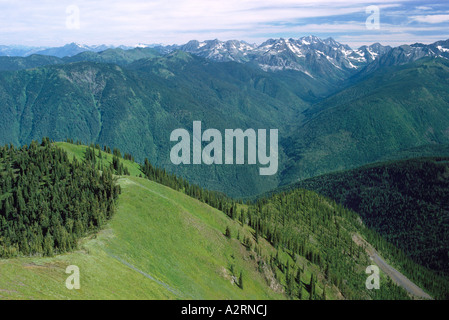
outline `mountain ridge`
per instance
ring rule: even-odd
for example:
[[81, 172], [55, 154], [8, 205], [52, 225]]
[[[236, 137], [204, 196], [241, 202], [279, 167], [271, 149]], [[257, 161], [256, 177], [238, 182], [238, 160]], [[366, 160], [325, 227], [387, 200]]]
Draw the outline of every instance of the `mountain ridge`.
[[[121, 189], [116, 212], [103, 230], [80, 241], [78, 250], [63, 255], [49, 256], [21, 256], [0, 260], [2, 296], [9, 298], [42, 299], [102, 299], [106, 298], [161, 299], [341, 299], [408, 299], [406, 292], [389, 281], [386, 275], [381, 275], [383, 291], [367, 291], [365, 287], [365, 265], [371, 262], [362, 245], [350, 237], [359, 232], [359, 224], [352, 213], [310, 191], [298, 190], [285, 197], [286, 203], [297, 205], [291, 200], [298, 199], [303, 211], [294, 213], [302, 222], [311, 219], [316, 223], [305, 223], [295, 239], [289, 231], [293, 224], [279, 224], [277, 231], [272, 234], [269, 225], [255, 223], [266, 219], [265, 210], [273, 210], [272, 214], [279, 215], [273, 200], [251, 207], [241, 204], [236, 208], [217, 210], [206, 204], [210, 197], [194, 199], [186, 194], [141, 177], [136, 177], [136, 163], [121, 158], [115, 149], [113, 155], [93, 146], [89, 147], [61, 142], [46, 146], [59, 150], [67, 150], [67, 159], [73, 158], [80, 163], [93, 164], [93, 168], [113, 168], [116, 161], [127, 168], [134, 176], [125, 175], [117, 176], [117, 182]], [[82, 278], [81, 290], [67, 290], [63, 284], [68, 275], [64, 273], [68, 265], [79, 266]], [[314, 238], [310, 244], [294, 246], [283, 240], [289, 238], [298, 244], [301, 237]], [[22, 155], [39, 147], [35, 144], [29, 148], [25, 147], [18, 149]], [[285, 206], [285, 219], [290, 220], [293, 207]], [[363, 227], [356, 239], [361, 239], [368, 235]], [[260, 205], [266, 208], [262, 212], [253, 211]], [[66, 227], [70, 229], [70, 221], [65, 222]], [[15, 281], [18, 276], [21, 280], [20, 285]]]
[[[384, 66], [399, 65], [415, 61], [423, 57], [436, 57], [449, 58], [449, 40], [442, 40], [428, 45], [420, 44], [404, 45], [396, 47], [384, 46], [379, 43], [361, 46], [357, 49], [352, 49], [347, 45], [339, 43], [332, 38], [321, 39], [315, 36], [305, 36], [298, 39], [289, 38], [269, 39], [259, 45], [237, 40], [220, 41], [219, 39], [202, 41], [192, 40], [182, 45], [149, 45], [139, 44], [133, 47], [123, 46], [118, 47], [102, 45], [89, 46], [72, 43], [59, 47], [40, 49], [29, 47], [21, 48], [16, 54], [24, 56], [30, 54], [50, 55], [63, 58], [70, 62], [74, 56], [87, 52], [101, 53], [102, 51], [115, 49], [122, 50], [151, 49], [162, 55], [178, 50], [184, 51], [213, 61], [224, 62], [234, 61], [241, 63], [248, 63], [266, 71], [294, 70], [302, 72], [311, 77], [326, 77], [338, 81], [346, 79], [358, 73], [368, 74]], [[13, 52], [15, 47], [0, 46], [0, 55], [9, 55], [8, 53]]]

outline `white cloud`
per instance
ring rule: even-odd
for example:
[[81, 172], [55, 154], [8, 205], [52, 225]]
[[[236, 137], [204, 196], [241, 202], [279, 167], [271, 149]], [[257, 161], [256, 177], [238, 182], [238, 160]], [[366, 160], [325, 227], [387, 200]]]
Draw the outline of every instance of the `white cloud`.
[[[91, 1], [86, 0], [36, 1], [12, 1], [0, 0], [0, 44], [61, 45], [72, 41], [89, 44], [98, 44], [103, 43], [132, 45], [140, 42], [149, 43], [183, 43], [192, 39], [202, 40], [216, 38], [224, 40], [231, 39], [239, 39], [251, 42], [259, 42], [269, 37], [289, 36], [295, 33], [295, 37], [315, 33], [327, 33], [331, 36], [344, 33], [351, 34], [365, 31], [365, 8], [374, 3], [381, 8], [381, 13], [405, 10], [413, 10], [413, 14], [419, 17], [422, 12], [416, 10], [415, 6], [403, 7], [410, 0], [313, 0], [186, 0], [113, 0]], [[80, 30], [70, 30], [66, 28], [66, 8], [70, 5], [77, 5], [80, 10]], [[358, 20], [339, 22], [338, 16], [357, 17]], [[381, 16], [381, 28], [387, 28]], [[395, 27], [403, 27], [399, 24]], [[406, 17], [402, 19], [408, 21]]]
[[449, 15], [421, 15], [419, 16], [414, 16], [410, 18], [413, 20], [419, 22], [434, 24], [446, 22], [449, 22]]
[[370, 44], [378, 42], [384, 45], [397, 46], [405, 44], [420, 43], [428, 44], [433, 43], [437, 41], [445, 39], [449, 39], [449, 32], [438, 34], [440, 35], [432, 35], [420, 36], [412, 33], [402, 32], [386, 34], [360, 35], [344, 35], [335, 39], [342, 43], [346, 43], [353, 48], [357, 48], [363, 45]]
[[432, 9], [434, 8], [427, 6], [419, 6], [415, 8], [418, 10], [423, 11], [433, 10]]

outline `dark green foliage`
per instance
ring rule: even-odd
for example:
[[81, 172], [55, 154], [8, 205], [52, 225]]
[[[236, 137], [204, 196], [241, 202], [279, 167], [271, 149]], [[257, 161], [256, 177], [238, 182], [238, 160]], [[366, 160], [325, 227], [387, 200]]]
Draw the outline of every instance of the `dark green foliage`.
[[[259, 228], [261, 235], [273, 244], [278, 249], [286, 250], [292, 257], [296, 254], [307, 258], [310, 262], [319, 266], [327, 282], [336, 285], [345, 297], [361, 299], [366, 275], [359, 270], [371, 264], [364, 249], [356, 244], [352, 239], [352, 235], [357, 233], [361, 235], [383, 255], [393, 261], [395, 266], [409, 278], [433, 295], [436, 299], [446, 299], [449, 291], [449, 279], [445, 276], [432, 271], [415, 263], [400, 250], [385, 240], [376, 232], [361, 224], [359, 215], [346, 209], [342, 206], [313, 192], [300, 189], [295, 189], [290, 191], [279, 193], [268, 198], [260, 199], [248, 210], [250, 225], [254, 228]], [[402, 299], [407, 297], [404, 291], [390, 282], [382, 284], [382, 290], [365, 291], [372, 299]], [[276, 257], [271, 259], [271, 265], [274, 270], [280, 270], [286, 277], [287, 291], [298, 297], [299, 293], [293, 294], [295, 290], [290, 288], [295, 272], [289, 273], [289, 265], [281, 261], [277, 251]], [[297, 269], [295, 281], [301, 287], [303, 283], [305, 288], [314, 299], [322, 299], [322, 293], [316, 294], [316, 287], [313, 281], [301, 279], [301, 271]]]
[[105, 170], [101, 173], [96, 170], [91, 153], [87, 152], [85, 163], [81, 163], [74, 159], [70, 161], [64, 151], [52, 145], [49, 139], [44, 139], [41, 145], [33, 141], [30, 145], [17, 149], [12, 146], [6, 146], [0, 149], [0, 257], [10, 257], [22, 255], [51, 255], [66, 252], [77, 248], [77, 241], [88, 233], [98, 231], [115, 212], [115, 201], [120, 191], [120, 187], [116, 186], [110, 170]]
[[[330, 172], [353, 168], [377, 161], [405, 158], [411, 154], [405, 151], [415, 148], [414, 157], [428, 155], [433, 156], [448, 155], [447, 147], [439, 150], [438, 145], [449, 144], [449, 61], [445, 59], [422, 59], [411, 64], [379, 70], [364, 80], [322, 101], [303, 113], [305, 120], [290, 137], [282, 142], [290, 162], [282, 175], [283, 183], [292, 182]], [[429, 153], [428, 145], [433, 145], [433, 153]], [[420, 147], [422, 153], [418, 152]]]
[[243, 288], [243, 274], [244, 273], [240, 272], [239, 281], [238, 280], [238, 285], [243, 291], [244, 286]]
[[0, 71], [14, 71], [39, 67], [50, 65], [58, 64], [62, 64], [63, 60], [57, 57], [41, 55], [37, 54], [34, 54], [27, 57], [14, 57], [0, 56]]
[[[261, 199], [248, 209], [249, 224], [258, 231], [259, 235], [265, 238], [276, 248], [285, 250], [292, 255], [301, 255], [324, 271], [328, 267], [328, 282], [337, 286], [346, 298], [350, 299], [360, 297], [364, 285], [363, 274], [354, 272], [354, 267], [358, 264], [365, 265], [368, 261], [363, 249], [353, 244], [352, 233], [357, 231], [356, 215], [331, 201], [326, 200], [312, 192], [298, 189], [287, 193], [278, 194], [266, 199]], [[304, 288], [309, 292], [310, 299], [316, 299], [315, 290], [315, 282], [311, 280], [305, 285], [301, 280], [301, 270], [289, 271], [290, 266], [285, 264], [277, 255], [273, 261], [274, 270], [279, 270], [286, 276], [286, 292], [292, 296], [298, 296], [295, 287]], [[399, 295], [395, 298], [406, 297], [403, 295]], [[393, 291], [386, 290], [389, 295]]]
[[161, 55], [157, 50], [150, 48], [136, 48], [128, 50], [124, 50], [120, 48], [113, 49], [108, 49], [101, 52], [97, 52], [87, 51], [83, 52], [71, 57], [65, 57], [61, 59], [64, 63], [71, 63], [76, 62], [87, 61], [101, 63], [116, 64], [121, 66], [129, 64], [137, 60], [147, 58], [152, 58], [157, 57]]
[[433, 269], [449, 273], [449, 158], [435, 158], [431, 159], [419, 159], [371, 165], [354, 170], [325, 175], [300, 182], [295, 186], [312, 190], [329, 197], [359, 213], [367, 226], [377, 231], [391, 243], [405, 251], [414, 261]]
[[[12, 72], [0, 72], [0, 143], [25, 144], [46, 135], [56, 141], [65, 141], [67, 137], [77, 141], [113, 146], [133, 155], [140, 163], [147, 157], [156, 165], [185, 178], [193, 183], [232, 195], [247, 195], [270, 190], [278, 185], [278, 178], [274, 176], [260, 177], [257, 166], [174, 166], [170, 160], [170, 149], [175, 143], [170, 143], [170, 135], [173, 130], [183, 127], [191, 132], [193, 120], [201, 120], [205, 129], [212, 128], [220, 130], [242, 128], [287, 130], [288, 125], [294, 123], [294, 116], [309, 106], [286, 83], [270, 74], [238, 63], [216, 63], [184, 53], [175, 52], [163, 58], [143, 59], [126, 66], [88, 62], [62, 64]], [[92, 52], [83, 55], [98, 55]], [[235, 182], [236, 175], [239, 181]]]
[[[31, 69], [13, 66], [29, 64], [5, 56], [5, 66], [8, 70], [25, 69], [14, 72], [0, 72], [0, 143], [24, 144], [46, 135], [59, 142], [69, 137], [78, 142], [91, 142], [110, 145], [132, 154], [141, 162], [147, 157], [156, 165], [187, 179], [192, 183], [240, 197], [253, 196], [297, 180], [332, 171], [350, 168], [387, 158], [403, 158], [405, 150], [449, 142], [447, 131], [449, 118], [447, 100], [448, 62], [440, 59], [423, 60], [404, 66], [378, 71], [369, 77], [322, 101], [326, 97], [342, 87], [337, 84], [314, 79], [300, 72], [289, 71], [267, 73], [244, 64], [213, 62], [178, 51], [160, 58], [152, 49], [139, 49], [129, 50], [113, 49], [99, 53], [85, 52], [70, 58], [41, 61], [52, 57], [32, 57], [39, 62], [30, 66], [47, 66]], [[170, 133], [177, 128], [191, 129], [193, 120], [202, 120], [204, 127], [221, 130], [234, 128], [279, 129], [281, 143], [278, 175], [261, 177], [256, 166], [174, 166], [170, 160]], [[441, 155], [436, 149], [419, 154]]]
[[18, 57], [0, 56], [0, 71], [14, 71], [34, 68], [58, 64], [62, 64], [86, 61], [99, 63], [116, 64], [122, 66], [129, 64], [140, 59], [157, 57], [161, 55], [158, 51], [151, 48], [136, 48], [129, 50], [124, 50], [120, 48], [113, 49], [108, 49], [101, 52], [96, 52], [88, 51], [82, 52], [74, 56], [61, 58], [49, 55], [34, 54], [26, 57]]
[[225, 234], [226, 237], [230, 239], [231, 237], [231, 232], [229, 228], [230, 227], [226, 227]]

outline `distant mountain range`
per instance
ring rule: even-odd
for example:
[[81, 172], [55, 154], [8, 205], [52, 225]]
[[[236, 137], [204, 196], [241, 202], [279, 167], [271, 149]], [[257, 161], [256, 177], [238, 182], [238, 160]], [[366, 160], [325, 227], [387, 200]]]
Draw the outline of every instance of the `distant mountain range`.
[[[415, 61], [423, 57], [436, 57], [449, 58], [449, 40], [436, 42], [429, 45], [422, 44], [404, 45], [394, 48], [377, 43], [355, 49], [336, 41], [332, 38], [322, 39], [315, 36], [307, 36], [297, 39], [270, 39], [258, 45], [236, 40], [222, 41], [216, 39], [201, 42], [194, 40], [182, 45], [140, 44], [133, 46], [121, 46], [117, 47], [105, 45], [90, 46], [72, 43], [59, 47], [48, 48], [40, 47], [12, 46], [0, 46], [0, 56], [8, 56], [27, 57], [34, 54], [64, 58], [64, 62], [85, 61], [86, 57], [71, 59], [70, 58], [86, 52], [101, 53], [105, 51], [116, 50], [119, 55], [126, 51], [138, 49], [152, 49], [150, 55], [154, 56], [156, 52], [162, 55], [178, 50], [190, 53], [217, 62], [234, 62], [251, 64], [265, 71], [293, 70], [302, 72], [311, 77], [325, 78], [329, 80], [340, 80], [345, 79], [357, 73], [369, 73], [382, 67], [403, 64]], [[92, 54], [90, 60], [101, 62], [110, 62], [106, 59], [96, 58]], [[129, 58], [126, 62], [132, 62]], [[118, 63], [115, 59], [112, 63]], [[137, 56], [141, 58], [145, 56]]]
[[307, 36], [297, 40], [293, 39], [270, 39], [259, 45], [253, 45], [240, 41], [228, 41], [224, 42], [216, 40], [202, 42], [192, 41], [182, 46], [171, 48], [172, 50], [176, 49], [184, 51], [206, 58], [216, 61], [223, 61], [250, 62], [256, 64], [262, 69], [266, 71], [291, 70], [301, 71], [311, 76], [314, 74], [324, 74], [330, 69], [338, 69], [343, 73], [352, 72], [372, 61], [379, 55], [391, 49], [390, 47], [385, 47], [378, 44], [368, 47], [364, 47], [359, 50], [353, 50], [349, 46], [341, 44], [330, 38], [323, 40], [314, 36]]
[[57, 47], [48, 47], [42, 46], [38, 47], [18, 45], [13, 45], [9, 46], [5, 45], [0, 45], [0, 56], [19, 57], [26, 57], [34, 54], [52, 56], [60, 58], [71, 57], [83, 52], [101, 52], [110, 49], [130, 50], [136, 48], [152, 48], [156, 47], [161, 48], [161, 44], [138, 44], [134, 46], [126, 46], [122, 45], [118, 46], [108, 45], [89, 45], [74, 43], [70, 43], [63, 46]]

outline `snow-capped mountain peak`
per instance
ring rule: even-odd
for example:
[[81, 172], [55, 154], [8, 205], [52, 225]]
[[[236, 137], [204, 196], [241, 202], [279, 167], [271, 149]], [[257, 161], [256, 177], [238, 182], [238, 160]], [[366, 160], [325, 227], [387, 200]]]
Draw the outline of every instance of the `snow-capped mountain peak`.
[[[389, 46], [384, 46], [378, 43], [354, 49], [331, 38], [322, 39], [316, 36], [311, 35], [298, 38], [287, 38], [269, 39], [258, 45], [236, 40], [221, 41], [217, 39], [201, 41], [192, 40], [183, 45], [169, 45], [140, 43], [134, 46], [118, 46], [123, 50], [138, 48], [154, 48], [162, 54], [167, 54], [176, 50], [184, 51], [213, 61], [226, 62], [232, 61], [240, 63], [249, 63], [266, 71], [296, 70], [304, 73], [312, 77], [332, 77], [338, 79], [343, 79], [362, 70], [366, 72], [371, 72], [383, 66], [402, 64], [414, 61], [423, 57], [438, 57], [449, 58], [449, 40], [436, 42], [429, 45], [418, 43], [411, 45], [405, 45], [393, 48]], [[17, 46], [0, 46], [0, 55], [15, 55], [26, 56], [34, 53], [59, 57], [73, 56], [86, 51], [100, 52], [113, 47], [105, 45], [91, 46], [73, 42], [60, 47], [46, 48], [23, 47]]]
[[190, 41], [184, 45], [176, 47], [175, 49], [184, 51], [206, 58], [217, 61], [225, 61], [248, 62], [246, 55], [254, 49], [254, 45], [249, 44], [243, 41], [234, 40], [222, 41], [216, 39], [214, 40], [208, 40], [201, 42], [194, 40]]

